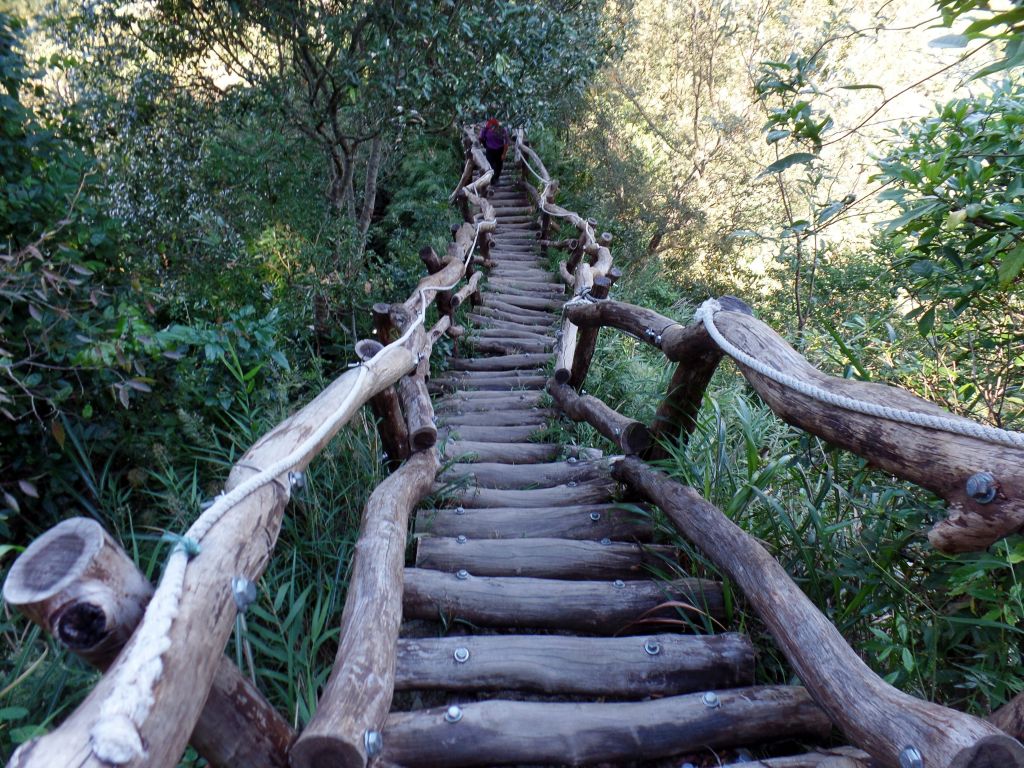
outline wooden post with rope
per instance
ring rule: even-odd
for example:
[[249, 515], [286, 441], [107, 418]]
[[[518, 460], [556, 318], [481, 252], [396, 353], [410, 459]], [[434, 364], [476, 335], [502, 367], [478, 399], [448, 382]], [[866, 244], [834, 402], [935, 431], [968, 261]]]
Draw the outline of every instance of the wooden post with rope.
[[[94, 520], [78, 517], [66, 519], [34, 540], [13, 564], [4, 584], [3, 599], [85, 661], [105, 671], [134, 632], [154, 591], [152, 585], [115, 540]], [[227, 657], [221, 656], [209, 695], [188, 742], [213, 768], [235, 768], [241, 764], [253, 768], [287, 768], [287, 752], [296, 734], [259, 691]]]

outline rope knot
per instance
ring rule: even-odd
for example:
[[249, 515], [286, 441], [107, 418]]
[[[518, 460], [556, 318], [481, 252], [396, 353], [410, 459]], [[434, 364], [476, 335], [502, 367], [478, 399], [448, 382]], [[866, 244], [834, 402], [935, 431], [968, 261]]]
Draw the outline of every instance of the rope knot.
[[698, 308], [694, 314], [694, 320], [705, 325], [706, 327], [713, 326], [714, 317], [715, 313], [722, 310], [722, 306], [718, 300], [714, 298], [709, 298]]

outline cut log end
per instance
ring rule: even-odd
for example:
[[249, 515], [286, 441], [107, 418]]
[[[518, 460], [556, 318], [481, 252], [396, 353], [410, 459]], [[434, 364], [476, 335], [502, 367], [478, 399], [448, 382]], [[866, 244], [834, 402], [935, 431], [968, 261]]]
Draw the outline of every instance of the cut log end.
[[415, 451], [425, 450], [433, 447], [437, 443], [438, 437], [438, 431], [436, 427], [432, 426], [422, 426], [410, 434], [410, 443]]
[[949, 768], [1024, 768], [1024, 746], [1016, 739], [1003, 735], [996, 735], [983, 738], [957, 754], [949, 764]]
[[554, 373], [554, 379], [557, 384], [565, 384], [568, 382], [572, 372], [567, 368], [557, 368]]
[[718, 300], [723, 310], [739, 312], [751, 316], [755, 316], [751, 307], [740, 299], [730, 295], [722, 295]]
[[354, 745], [347, 743], [341, 739], [327, 736], [316, 736], [298, 741], [293, 747], [289, 756], [290, 765], [296, 768], [363, 768], [367, 762], [365, 752]]
[[652, 444], [652, 436], [650, 431], [647, 426], [639, 422], [633, 422], [626, 426], [622, 433], [620, 441], [620, 447], [626, 455], [635, 455], [643, 453], [649, 449]]
[[60, 615], [57, 620], [55, 629], [58, 637], [70, 650], [79, 651], [91, 649], [104, 640], [107, 634], [108, 623], [106, 611], [99, 605], [89, 602], [81, 602], [72, 605]]
[[3, 597], [7, 602], [17, 606], [42, 601], [54, 596], [79, 579], [104, 544], [104, 533], [102, 527], [94, 521], [84, 518], [72, 518], [61, 523], [34, 540], [15, 562], [11, 569], [3, 588]]
[[383, 348], [383, 344], [375, 340], [365, 339], [357, 342], [354, 347], [355, 353], [360, 360], [365, 362], [371, 359]]

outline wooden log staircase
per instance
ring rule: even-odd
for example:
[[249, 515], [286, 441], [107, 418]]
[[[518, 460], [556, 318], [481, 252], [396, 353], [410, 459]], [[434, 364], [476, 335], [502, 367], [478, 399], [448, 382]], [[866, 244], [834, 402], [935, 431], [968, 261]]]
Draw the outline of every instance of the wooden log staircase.
[[448, 371], [430, 382], [445, 464], [428, 502], [415, 512], [415, 566], [405, 568], [402, 635], [397, 644], [395, 705], [383, 728], [383, 763], [408, 766], [581, 764], [682, 758], [701, 765], [714, 753], [727, 762], [737, 756], [734, 748], [778, 740], [825, 739], [832, 725], [801, 687], [754, 687], [754, 649], [748, 637], [726, 630], [721, 584], [695, 578], [655, 579], [650, 569], [676, 562], [674, 548], [653, 544], [652, 518], [625, 502], [609, 462], [593, 449], [574, 449], [538, 438], [559, 412], [545, 405], [545, 392], [566, 290], [541, 253], [535, 212], [520, 184], [494, 185], [490, 199], [496, 214], [487, 283], [465, 339], [474, 356], [450, 360]]
[[[189, 742], [213, 768], [333, 768], [337, 766], [625, 765], [706, 768], [737, 764], [774, 768], [1024, 768], [1024, 697], [1018, 697], [986, 721], [898, 692], [875, 675], [760, 544], [697, 494], [649, 466], [672, 441], [686, 441], [711, 374], [728, 356], [779, 416], [943, 496], [951, 512], [931, 533], [932, 544], [952, 552], [981, 547], [1024, 526], [1024, 436], [976, 426], [903, 391], [829, 377], [812, 367], [739, 301], [725, 296], [705, 307], [690, 326], [608, 297], [619, 272], [612, 266], [611, 235], [554, 202], [557, 185], [520, 132], [514, 154], [523, 179], [492, 184], [493, 173], [471, 129], [465, 136], [467, 163], [453, 199], [464, 215], [443, 258], [427, 247], [419, 253], [429, 273], [404, 304], [374, 304], [375, 337], [355, 345], [360, 364], [260, 440], [234, 465], [227, 491], [179, 540], [156, 591], [114, 540], [93, 521], [73, 517], [45, 533], [18, 558], [4, 586], [4, 599], [106, 674], [80, 706], [57, 729], [22, 746], [9, 760], [10, 768], [175, 766]], [[237, 617], [257, 595], [255, 585], [272, 552], [292, 488], [301, 486], [301, 471], [364, 403], [371, 406], [393, 471], [366, 503], [343, 614], [336, 661], [311, 721], [298, 733], [222, 653]], [[652, 426], [631, 420], [582, 390], [601, 328], [616, 328], [656, 347], [678, 366]], [[803, 685], [756, 686], [754, 645], [729, 622], [736, 590], [758, 614]], [[730, 581], [730, 587], [688, 574], [686, 558], [659, 540], [655, 520], [676, 526]], [[590, 423], [615, 449], [614, 455], [544, 437], [562, 417]], [[430, 378], [430, 350], [447, 333], [470, 351]], [[436, 301], [439, 319], [427, 328], [427, 308]], [[565, 254], [555, 269], [551, 249]]]

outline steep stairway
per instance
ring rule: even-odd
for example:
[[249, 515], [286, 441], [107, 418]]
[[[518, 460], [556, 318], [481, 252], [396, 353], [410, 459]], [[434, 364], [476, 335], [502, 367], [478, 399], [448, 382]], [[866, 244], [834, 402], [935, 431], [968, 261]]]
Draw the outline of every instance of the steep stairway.
[[535, 214], [517, 185], [505, 183], [491, 190], [497, 221], [488, 280], [468, 338], [473, 357], [451, 360], [451, 370], [431, 381], [443, 458], [448, 462], [437, 478], [433, 502], [416, 512], [416, 565], [405, 570], [403, 630], [398, 649], [395, 703], [383, 735], [383, 765], [440, 766], [626, 763], [680, 765], [680, 755], [702, 766], [701, 757], [749, 743], [827, 731], [829, 725], [801, 688], [753, 688], [754, 651], [749, 639], [736, 633], [682, 634], [722, 626], [725, 616], [721, 584], [696, 578], [653, 579], [651, 568], [668, 571], [677, 558], [673, 547], [652, 544], [654, 528], [649, 511], [618, 499], [618, 487], [601, 452], [534, 439], [558, 413], [546, 404], [544, 389], [565, 291], [539, 252]]

